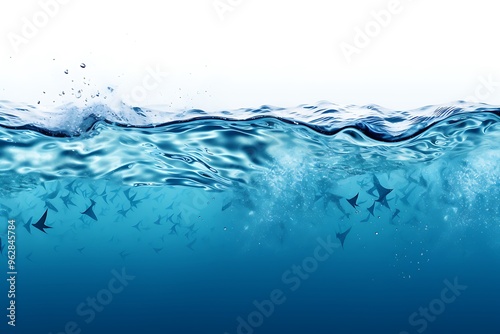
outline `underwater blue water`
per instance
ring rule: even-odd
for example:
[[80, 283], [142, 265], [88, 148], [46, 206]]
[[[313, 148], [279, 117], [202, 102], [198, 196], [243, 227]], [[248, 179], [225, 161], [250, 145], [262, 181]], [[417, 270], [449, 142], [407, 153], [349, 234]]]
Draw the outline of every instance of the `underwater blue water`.
[[[50, 110], [0, 100], [0, 226], [2, 282], [0, 287], [3, 333], [418, 333], [500, 333], [500, 208], [500, 107], [461, 102], [406, 111], [388, 110], [375, 105], [341, 107], [328, 103], [290, 108], [265, 107], [213, 113], [196, 110], [173, 112], [166, 110], [95, 105], [83, 108], [69, 105]], [[9, 218], [16, 221], [16, 327], [8, 326], [8, 223]]]

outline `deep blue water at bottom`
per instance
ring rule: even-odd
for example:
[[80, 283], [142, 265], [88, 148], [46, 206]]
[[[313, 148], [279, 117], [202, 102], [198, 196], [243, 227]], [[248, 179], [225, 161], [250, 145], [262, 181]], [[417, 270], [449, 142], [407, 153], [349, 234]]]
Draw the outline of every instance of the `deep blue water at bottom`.
[[[234, 248], [212, 253], [204, 248], [191, 253], [181, 252], [163, 257], [149, 253], [128, 261], [96, 258], [91, 260], [73, 257], [50, 265], [37, 266], [30, 263], [19, 267], [18, 326], [14, 332], [27, 333], [60, 333], [68, 321], [75, 321], [84, 333], [345, 333], [399, 333], [404, 330], [414, 334], [424, 327], [410, 325], [407, 317], [441, 298], [442, 290], [448, 286], [443, 281], [447, 279], [452, 283], [458, 277], [458, 283], [467, 287], [453, 303], [445, 304], [443, 311], [439, 310], [434, 321], [427, 321], [426, 333], [498, 333], [498, 311], [500, 307], [498, 280], [500, 273], [498, 256], [479, 246], [471, 251], [470, 259], [443, 249], [433, 251], [431, 261], [409, 279], [403, 279], [389, 247], [381, 243], [361, 249], [361, 242], [352, 241], [346, 249], [334, 254], [324, 262], [294, 291], [281, 280], [282, 274], [293, 264], [300, 264], [303, 259], [311, 255], [316, 244], [312, 239], [308, 248], [306, 244], [300, 251], [290, 251], [285, 254], [272, 251], [262, 251], [255, 255], [247, 253], [235, 253]], [[88, 325], [75, 308], [89, 297], [95, 297], [101, 289], [106, 289], [112, 276], [112, 267], [119, 271], [124, 267], [127, 274], [135, 277], [121, 293], [114, 295], [112, 301]], [[274, 306], [274, 312], [252, 331], [238, 330], [236, 318], [240, 316], [248, 321], [248, 316], [257, 310], [252, 302], [270, 300], [270, 293], [277, 288], [283, 291], [282, 304]], [[253, 324], [261, 321], [258, 315]]]

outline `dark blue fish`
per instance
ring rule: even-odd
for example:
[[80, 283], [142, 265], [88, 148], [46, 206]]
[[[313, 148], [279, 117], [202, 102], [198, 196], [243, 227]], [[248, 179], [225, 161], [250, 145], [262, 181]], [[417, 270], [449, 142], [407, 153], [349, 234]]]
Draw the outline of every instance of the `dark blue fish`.
[[395, 212], [393, 214], [391, 219], [394, 219], [395, 217], [399, 217], [400, 210], [396, 208]]
[[73, 202], [70, 196], [70, 193], [69, 193], [66, 195], [61, 197], [61, 201], [62, 200], [64, 205], [68, 208], [69, 208], [69, 205], [77, 206]]
[[154, 223], [154, 224], [159, 225], [161, 225], [161, 215], [159, 215], [158, 218]]
[[420, 185], [425, 188], [429, 187], [428, 186], [428, 183], [426, 179], [422, 176], [424, 175], [420, 175], [419, 181], [419, 185]]
[[326, 193], [324, 196], [324, 207], [326, 208], [329, 202], [332, 202], [345, 216], [349, 217], [351, 215], [349, 214], [348, 214], [342, 206], [340, 202], [340, 199], [342, 199], [342, 197], [334, 194], [332, 193]]
[[76, 180], [76, 179], [67, 184], [64, 188], [70, 192], [73, 193], [75, 193], [75, 188], [74, 184]]
[[127, 213], [129, 212], [130, 208], [125, 210], [122, 206], [122, 209], [118, 210], [118, 213], [124, 217], [126, 217]]
[[93, 210], [94, 205], [95, 207], [96, 202], [91, 199], [90, 198], [91, 204], [82, 214], [84, 214], [88, 216], [94, 220], [97, 221], [97, 218]]
[[368, 210], [371, 215], [374, 216], [375, 200], [372, 205], [372, 206], [369, 207]]
[[386, 197], [393, 189], [386, 188], [382, 186], [376, 175], [373, 175], [373, 177], [374, 187], [375, 187], [377, 191], [379, 196], [379, 200], [383, 199], [387, 198]]
[[194, 243], [198, 240], [196, 239], [195, 239], [188, 244], [185, 246], [194, 251], [193, 247]]
[[37, 223], [31, 225], [43, 232], [46, 233], [45, 229], [47, 228], [51, 228], [52, 227], [48, 226], [45, 224], [47, 216], [48, 210], [47, 208], [46, 210], [42, 216], [37, 222]]
[[380, 198], [374, 201], [378, 202], [385, 207], [389, 209], [390, 209], [390, 207], [387, 201], [387, 198], [386, 197]]
[[26, 230], [31, 234], [31, 224], [32, 218], [30, 218], [27, 223], [26, 223], [23, 225]]
[[355, 196], [349, 199], [346, 199], [353, 208], [356, 209], [357, 205], [358, 206], [357, 202], [359, 194], [359, 191]]
[[62, 185], [58, 184], [56, 190], [55, 190], [52, 192], [48, 194], [47, 194], [44, 196], [43, 197], [45, 200], [52, 199], [56, 198], [59, 193], [61, 186]]
[[170, 229], [170, 233], [168, 234], [176, 234], [176, 235], [178, 234], [176, 228], [177, 225], [178, 227], [179, 223], [173, 223], [172, 227]]
[[129, 198], [130, 207], [133, 208], [137, 208], [139, 203], [140, 204], [143, 200], [144, 199], [139, 199], [137, 200], [135, 199], [136, 195], [135, 193], [131, 198]]
[[348, 229], [344, 232], [340, 233], [336, 233], [337, 240], [338, 239], [339, 239], [341, 243], [342, 248], [344, 248], [344, 244], [346, 236], [348, 235], [351, 230], [351, 228]]
[[131, 188], [129, 188], [123, 192], [125, 196], [127, 199], [128, 200], [130, 201], [131, 196], [130, 195]]

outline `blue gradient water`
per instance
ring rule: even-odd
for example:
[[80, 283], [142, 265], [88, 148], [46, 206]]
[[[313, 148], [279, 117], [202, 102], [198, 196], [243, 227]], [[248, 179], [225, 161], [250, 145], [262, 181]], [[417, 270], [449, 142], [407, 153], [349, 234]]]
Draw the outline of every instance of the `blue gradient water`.
[[[16, 328], [7, 325], [7, 282], [2, 279], [2, 333], [431, 333], [499, 333], [500, 302], [500, 230], [499, 207], [500, 107], [459, 102], [448, 106], [431, 106], [409, 111], [393, 111], [376, 106], [342, 107], [327, 103], [289, 108], [267, 107], [212, 113], [196, 110], [182, 112], [98, 105], [81, 108], [69, 105], [53, 110], [1, 101], [0, 110], [1, 245], [7, 244], [7, 219], [16, 219]], [[3, 278], [7, 272], [7, 245], [0, 256]], [[47, 212], [45, 233], [33, 226]], [[349, 229], [343, 247], [336, 235]], [[347, 201], [359, 193], [355, 207]]]

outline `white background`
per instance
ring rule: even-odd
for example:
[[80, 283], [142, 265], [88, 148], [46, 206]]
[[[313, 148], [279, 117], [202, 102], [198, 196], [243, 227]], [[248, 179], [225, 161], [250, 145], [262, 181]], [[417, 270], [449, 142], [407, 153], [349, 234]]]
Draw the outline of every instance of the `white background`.
[[[64, 4], [55, 0], [2, 0], [0, 7], [0, 100], [6, 100], [50, 107], [77, 100], [72, 94], [82, 89], [82, 99], [92, 103], [91, 95], [98, 91], [109, 100], [118, 99], [136, 105], [162, 104], [176, 108], [227, 109], [264, 105], [289, 106], [326, 100], [339, 104], [376, 104], [395, 109], [417, 108], [424, 105], [447, 103], [462, 99], [474, 99], [492, 104], [500, 104], [500, 48], [497, 0], [455, 1], [401, 0], [397, 13], [391, 15], [388, 24], [377, 23], [372, 13], [387, 10], [391, 5], [389, 0], [342, 0], [338, 1], [314, 0], [211, 0], [123, 1], [71, 0]], [[341, 50], [341, 43], [353, 44], [357, 31], [372, 28], [368, 43], [348, 61]], [[158, 70], [164, 74], [155, 80], [149, 77], [151, 70]], [[228, 9], [222, 13], [215, 8], [216, 4]], [[113, 93], [105, 93], [108, 86], [115, 88]], [[82, 61], [87, 65], [85, 69], [79, 68]], [[31, 24], [36, 30], [25, 28]]]

